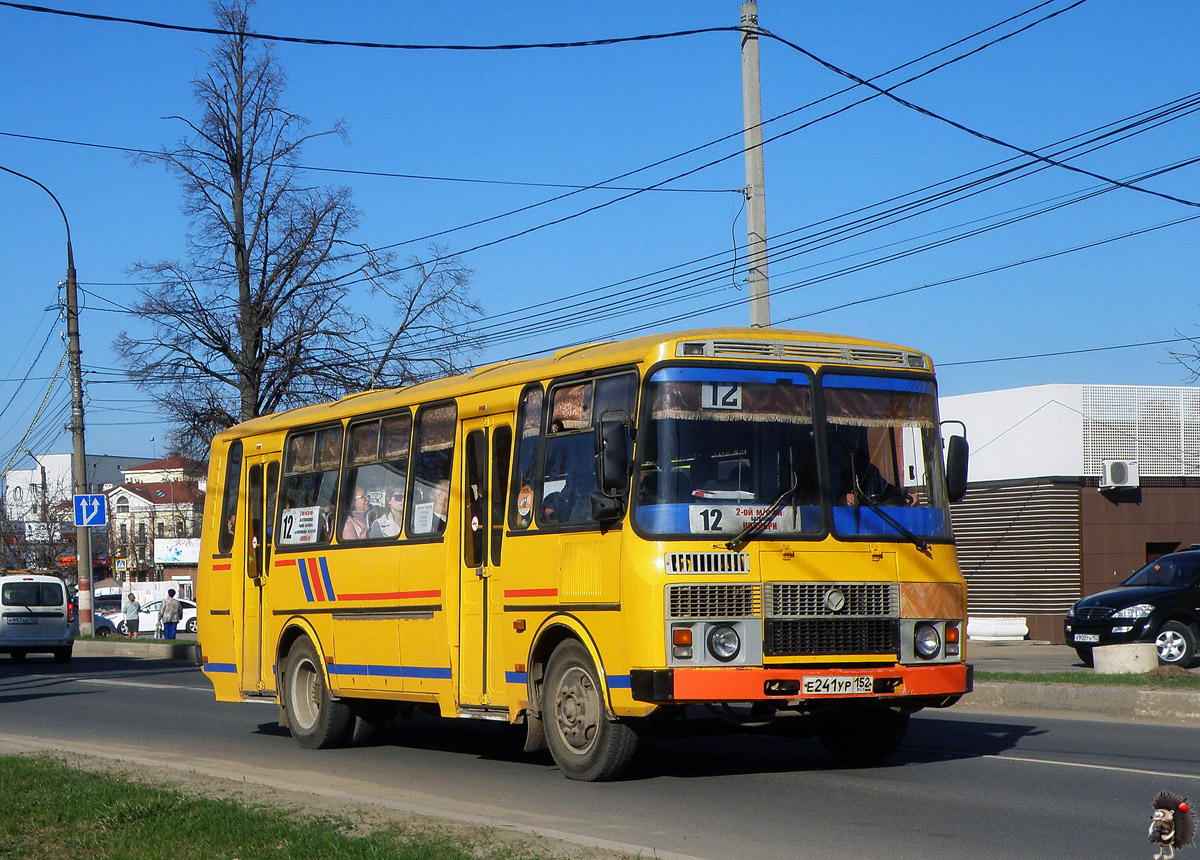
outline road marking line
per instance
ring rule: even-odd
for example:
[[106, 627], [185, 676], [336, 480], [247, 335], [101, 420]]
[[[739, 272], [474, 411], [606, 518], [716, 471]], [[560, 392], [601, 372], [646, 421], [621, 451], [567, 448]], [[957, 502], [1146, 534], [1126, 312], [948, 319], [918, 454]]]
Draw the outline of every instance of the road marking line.
[[1200, 775], [1179, 773], [1094, 764], [1003, 755], [987, 755], [983, 758], [1024, 763], [1030, 763], [1099, 770], [1184, 779], [1200, 779]]
[[107, 686], [132, 687], [145, 688], [186, 690], [200, 692], [211, 692], [208, 688], [183, 685], [159, 684], [108, 679], [78, 679], [79, 683]]

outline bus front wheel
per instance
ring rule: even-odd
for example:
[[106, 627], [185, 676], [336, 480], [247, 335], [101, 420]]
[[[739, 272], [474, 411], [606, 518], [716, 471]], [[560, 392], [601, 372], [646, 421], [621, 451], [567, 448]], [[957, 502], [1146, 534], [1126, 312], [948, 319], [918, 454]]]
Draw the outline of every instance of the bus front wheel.
[[331, 697], [326, 682], [322, 662], [314, 645], [310, 639], [302, 637], [293, 644], [288, 654], [285, 674], [284, 701], [289, 729], [295, 739], [303, 748], [317, 749], [341, 746], [347, 741], [353, 725], [353, 713], [349, 706]]
[[586, 649], [578, 641], [568, 640], [558, 646], [549, 659], [543, 691], [542, 710], [547, 742], [554, 760], [568, 778], [586, 781], [612, 780], [622, 774], [632, 760], [637, 744], [637, 736], [627, 724], [608, 720], [596, 671]]

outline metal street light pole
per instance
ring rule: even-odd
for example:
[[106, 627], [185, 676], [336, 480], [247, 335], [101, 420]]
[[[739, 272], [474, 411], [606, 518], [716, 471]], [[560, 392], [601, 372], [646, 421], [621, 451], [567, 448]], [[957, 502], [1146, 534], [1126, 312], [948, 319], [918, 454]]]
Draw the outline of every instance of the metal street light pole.
[[[0, 165], [0, 170], [30, 181], [48, 194], [59, 209], [66, 229], [67, 247], [66, 301], [68, 344], [68, 359], [71, 382], [73, 455], [72, 460], [73, 491], [77, 495], [87, 493], [86, 465], [80, 339], [79, 335], [77, 285], [69, 223], [65, 211], [56, 196], [42, 183], [31, 177]], [[79, 626], [81, 635], [92, 635], [94, 631], [91, 580], [90, 534], [86, 526], [76, 526], [76, 554], [79, 597]]]

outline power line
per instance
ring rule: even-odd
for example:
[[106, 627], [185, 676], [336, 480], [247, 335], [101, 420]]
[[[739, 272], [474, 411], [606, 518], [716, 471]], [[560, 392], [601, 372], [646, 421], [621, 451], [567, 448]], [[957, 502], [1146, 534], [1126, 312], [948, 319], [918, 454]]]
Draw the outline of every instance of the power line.
[[72, 11], [2, 0], [0, 6], [26, 11], [113, 23], [122, 23], [164, 30], [222, 36], [238, 36], [262, 41], [321, 46], [395, 50], [430, 51], [507, 51], [538, 49], [557, 49], [604, 46], [626, 43], [651, 41], [721, 32], [744, 32], [744, 28], [737, 26], [710, 27], [664, 33], [564, 42], [477, 45], [457, 44], [414, 44], [337, 40], [320, 38], [279, 36], [248, 31], [238, 32], [209, 27], [200, 27]]
[[793, 42], [766, 31], [760, 31], [760, 35], [788, 46], [834, 72], [867, 87], [909, 109], [944, 123], [975, 137], [1017, 152], [1047, 164], [1109, 183], [1119, 187], [1164, 199], [1192, 207], [1200, 207], [1200, 203], [1127, 183], [1081, 168], [1052, 159], [1025, 148], [972, 128], [896, 95], [889, 89], [882, 88], [821, 58]]

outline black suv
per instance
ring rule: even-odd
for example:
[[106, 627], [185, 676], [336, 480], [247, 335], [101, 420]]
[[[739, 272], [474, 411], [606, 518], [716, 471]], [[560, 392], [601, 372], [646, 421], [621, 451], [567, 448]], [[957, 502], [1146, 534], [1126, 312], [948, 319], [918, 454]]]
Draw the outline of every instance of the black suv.
[[1095, 594], [1078, 601], [1067, 614], [1064, 627], [1067, 644], [1073, 646], [1086, 666], [1093, 665], [1092, 649], [1097, 646], [1135, 642], [1155, 642], [1160, 664], [1187, 667], [1193, 662], [1200, 633], [1200, 550], [1163, 555], [1136, 572], [1119, 587]]

